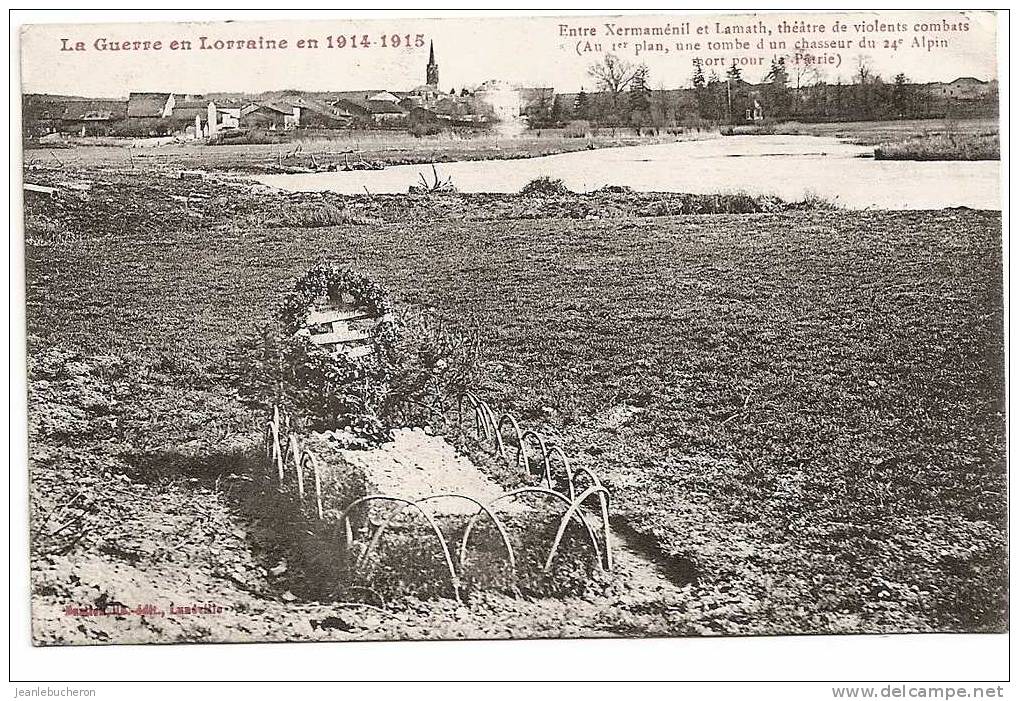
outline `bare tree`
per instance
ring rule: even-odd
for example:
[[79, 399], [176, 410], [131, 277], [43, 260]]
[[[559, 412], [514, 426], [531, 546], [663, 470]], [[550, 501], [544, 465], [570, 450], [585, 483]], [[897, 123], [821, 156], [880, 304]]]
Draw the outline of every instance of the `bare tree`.
[[606, 54], [602, 61], [591, 65], [588, 70], [588, 74], [594, 79], [599, 89], [609, 94], [615, 118], [618, 118], [619, 96], [630, 84], [633, 80], [638, 68], [613, 54]]
[[613, 54], [606, 54], [602, 61], [591, 65], [588, 70], [589, 75], [594, 78], [599, 88], [613, 94], [618, 94], [628, 87], [637, 71], [637, 67], [624, 60], [619, 58]]
[[669, 94], [665, 88], [664, 83], [659, 82], [656, 90], [652, 92], [650, 106], [650, 112], [649, 114], [652, 128], [657, 133], [670, 125], [670, 113]]
[[793, 66], [792, 73], [793, 83], [796, 90], [809, 87], [816, 84], [822, 80], [822, 74], [814, 64], [809, 64], [802, 62], [796, 62]]
[[857, 68], [853, 76], [853, 81], [856, 85], [856, 93], [854, 109], [856, 118], [863, 119], [870, 119], [872, 108], [875, 78], [871, 66], [869, 58], [860, 54], [856, 59]]
[[857, 55], [855, 62], [857, 67], [853, 78], [854, 82], [860, 85], [865, 85], [870, 82], [873, 74], [869, 57], [862, 55]]

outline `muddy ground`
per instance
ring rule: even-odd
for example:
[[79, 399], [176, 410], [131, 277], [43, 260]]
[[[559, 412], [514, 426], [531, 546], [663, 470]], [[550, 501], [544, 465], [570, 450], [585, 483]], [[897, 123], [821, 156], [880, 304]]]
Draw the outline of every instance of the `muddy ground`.
[[[407, 637], [493, 637], [1002, 630], [1006, 621], [1004, 413], [1000, 214], [987, 212], [835, 212], [754, 200], [745, 214], [684, 214], [722, 209], [684, 196], [621, 192], [543, 197], [468, 195], [365, 197], [282, 195], [229, 178], [189, 179], [169, 160], [158, 168], [34, 164], [25, 179], [61, 188], [54, 198], [32, 195], [26, 202], [26, 299], [29, 330], [35, 638], [39, 643]], [[551, 434], [605, 478], [614, 496], [614, 525], [669, 583], [661, 590], [644, 587], [624, 572], [579, 597], [536, 599], [479, 591], [461, 607], [444, 598], [335, 601], [303, 598], [292, 590], [272, 523], [250, 510], [252, 443], [264, 410], [242, 399], [244, 340], [271, 318], [273, 301], [307, 268], [323, 259], [360, 265], [393, 289], [402, 304], [422, 304], [482, 333], [486, 368], [479, 392]], [[217, 602], [228, 614], [102, 617], [65, 615], [68, 604], [150, 603]]]

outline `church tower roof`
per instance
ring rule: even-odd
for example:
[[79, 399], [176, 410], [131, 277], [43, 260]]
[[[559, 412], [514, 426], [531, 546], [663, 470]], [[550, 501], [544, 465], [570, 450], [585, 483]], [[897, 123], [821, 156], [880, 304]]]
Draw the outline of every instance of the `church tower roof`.
[[426, 85], [437, 87], [439, 82], [439, 68], [435, 58], [434, 47], [434, 43], [430, 41], [429, 54], [429, 60], [426, 69]]

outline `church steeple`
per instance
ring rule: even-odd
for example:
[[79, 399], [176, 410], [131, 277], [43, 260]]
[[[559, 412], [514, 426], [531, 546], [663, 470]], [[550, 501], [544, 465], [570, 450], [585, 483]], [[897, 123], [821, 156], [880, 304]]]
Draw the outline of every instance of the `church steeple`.
[[439, 68], [435, 58], [433, 42], [430, 42], [429, 60], [426, 69], [426, 84], [432, 86], [437, 87], [439, 82]]

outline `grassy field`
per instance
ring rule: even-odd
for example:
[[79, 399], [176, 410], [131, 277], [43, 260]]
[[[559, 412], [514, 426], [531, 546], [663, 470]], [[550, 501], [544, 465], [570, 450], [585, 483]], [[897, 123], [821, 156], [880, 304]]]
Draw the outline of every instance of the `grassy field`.
[[334, 166], [341, 167], [361, 161], [394, 165], [442, 162], [462, 160], [513, 159], [540, 156], [598, 148], [657, 143], [708, 137], [707, 133], [692, 131], [688, 134], [637, 137], [630, 129], [611, 130], [605, 129], [589, 137], [575, 138], [565, 135], [562, 130], [531, 130], [521, 136], [505, 137], [495, 133], [464, 135], [453, 133], [416, 137], [405, 132], [316, 132], [302, 133], [286, 143], [206, 146], [184, 142], [146, 145], [146, 140], [72, 139], [73, 148], [53, 148], [59, 144], [44, 145], [26, 150], [25, 164], [81, 166], [102, 162], [117, 166], [132, 165], [142, 170], [159, 167], [171, 163], [178, 167], [261, 173], [269, 171], [280, 164], [281, 154], [285, 165], [310, 168]]
[[981, 119], [925, 120], [906, 120], [855, 122], [809, 123], [789, 122], [775, 125], [773, 133], [825, 136], [843, 139], [862, 145], [878, 145], [886, 143], [903, 141], [914, 138], [947, 134], [966, 135], [999, 134], [999, 120], [992, 118]]
[[[172, 198], [179, 181], [151, 174], [97, 187], [82, 202], [29, 201], [26, 250], [28, 323], [33, 353], [56, 347], [102, 354], [142, 354], [157, 360], [161, 373], [202, 377], [201, 386], [235, 406], [237, 341], [270, 319], [274, 302], [310, 265], [334, 260], [366, 268], [407, 303], [423, 304], [480, 331], [487, 351], [481, 394], [544, 428], [608, 480], [620, 528], [632, 532], [686, 575], [687, 600], [656, 603], [657, 611], [695, 618], [696, 626], [665, 627], [665, 632], [749, 633], [1003, 630], [1007, 613], [1004, 380], [1000, 214], [975, 211], [893, 212], [802, 211], [747, 215], [651, 216], [619, 207], [603, 220], [586, 220], [583, 209], [519, 207], [485, 196], [402, 199], [256, 195], [208, 186], [210, 199], [185, 204]], [[326, 205], [350, 214], [349, 223], [309, 228], [284, 215], [290, 208]], [[222, 420], [223, 407], [195, 403], [186, 414], [195, 425]]]
[[966, 161], [979, 160], [1000, 160], [1000, 143], [998, 134], [971, 134], [961, 135], [951, 133], [929, 136], [914, 137], [907, 140], [881, 145], [874, 150], [875, 159], [882, 160]]
[[978, 160], [996, 160], [1000, 159], [999, 126], [997, 119], [981, 119], [935, 120], [911, 120], [817, 124], [785, 123], [769, 128], [769, 133], [814, 135], [834, 137], [862, 145], [875, 146], [875, 158], [882, 160], [965, 161]]

